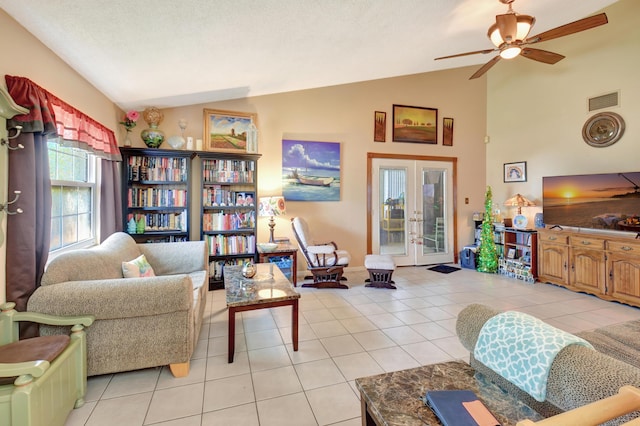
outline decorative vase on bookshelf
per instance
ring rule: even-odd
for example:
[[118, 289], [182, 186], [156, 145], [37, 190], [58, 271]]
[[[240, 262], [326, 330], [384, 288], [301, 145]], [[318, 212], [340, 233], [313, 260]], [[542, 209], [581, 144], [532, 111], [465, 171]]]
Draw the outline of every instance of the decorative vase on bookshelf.
[[144, 120], [148, 123], [149, 127], [141, 132], [141, 136], [146, 145], [151, 148], [157, 148], [161, 145], [165, 138], [164, 132], [158, 128], [164, 117], [163, 113], [157, 107], [149, 107], [144, 110], [143, 114]]
[[128, 128], [126, 131], [125, 138], [123, 144], [123, 146], [127, 147], [131, 147], [132, 146], [132, 142], [130, 138], [130, 132], [131, 132]]

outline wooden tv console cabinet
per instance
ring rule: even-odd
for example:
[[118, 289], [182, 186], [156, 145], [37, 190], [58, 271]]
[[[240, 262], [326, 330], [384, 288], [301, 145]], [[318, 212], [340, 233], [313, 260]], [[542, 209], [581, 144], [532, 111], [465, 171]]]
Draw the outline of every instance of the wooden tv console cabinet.
[[591, 230], [573, 231], [546, 228], [548, 229], [538, 229], [538, 279], [542, 282], [546, 282], [563, 286], [571, 290], [589, 293], [606, 300], [612, 300], [640, 307], [640, 239], [634, 233], [614, 235]]

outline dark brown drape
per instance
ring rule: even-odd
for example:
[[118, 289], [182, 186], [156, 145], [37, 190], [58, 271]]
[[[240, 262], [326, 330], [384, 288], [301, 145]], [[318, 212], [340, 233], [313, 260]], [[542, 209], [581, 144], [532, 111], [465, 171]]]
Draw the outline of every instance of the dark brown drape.
[[123, 230], [122, 205], [121, 190], [120, 167], [121, 163], [119, 162], [103, 159], [101, 163], [101, 187], [100, 210], [100, 242], [104, 241], [107, 237], [115, 232]]
[[[21, 191], [19, 200], [14, 206], [21, 208], [24, 213], [7, 216], [7, 269], [6, 274], [7, 290], [7, 300], [15, 302], [17, 311], [25, 311], [28, 299], [39, 284], [47, 261], [50, 243], [51, 207], [51, 197], [47, 143], [47, 136], [42, 133], [21, 133], [14, 143], [20, 143], [26, 148], [9, 152], [9, 194], [16, 190]], [[23, 338], [33, 334], [34, 330], [23, 330]]]

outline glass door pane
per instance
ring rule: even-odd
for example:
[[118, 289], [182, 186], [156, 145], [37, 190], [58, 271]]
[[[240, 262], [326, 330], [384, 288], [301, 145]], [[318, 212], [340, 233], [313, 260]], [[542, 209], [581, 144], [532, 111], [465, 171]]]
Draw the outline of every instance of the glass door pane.
[[399, 255], [407, 255], [405, 226], [406, 218], [406, 210], [405, 199], [407, 176], [407, 168], [402, 168], [380, 167], [379, 172], [379, 182], [378, 207], [380, 216], [379, 236], [380, 254]]
[[453, 261], [452, 242], [452, 229], [449, 225], [452, 220], [452, 209], [450, 197], [451, 173], [447, 165], [442, 163], [420, 162], [418, 167], [419, 171], [420, 204], [422, 208], [417, 220], [420, 226], [420, 237], [422, 244], [418, 246], [420, 250], [417, 256], [417, 264], [447, 263]]

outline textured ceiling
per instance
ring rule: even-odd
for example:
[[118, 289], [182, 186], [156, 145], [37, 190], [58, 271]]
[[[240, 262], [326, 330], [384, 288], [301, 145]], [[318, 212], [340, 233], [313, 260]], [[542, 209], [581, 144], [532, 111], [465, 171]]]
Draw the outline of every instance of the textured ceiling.
[[[434, 62], [435, 57], [493, 47], [485, 35], [496, 14], [504, 13], [508, 8], [497, 0], [140, 0], [0, 0], [0, 7], [114, 102], [124, 109], [149, 106], [170, 107], [298, 90], [426, 72], [487, 62], [494, 55], [477, 55]], [[531, 35], [593, 14], [617, 0], [517, 0], [513, 5], [516, 12], [535, 16], [537, 21]], [[538, 46], [553, 51], [553, 41]], [[509, 67], [508, 60], [495, 66]]]

